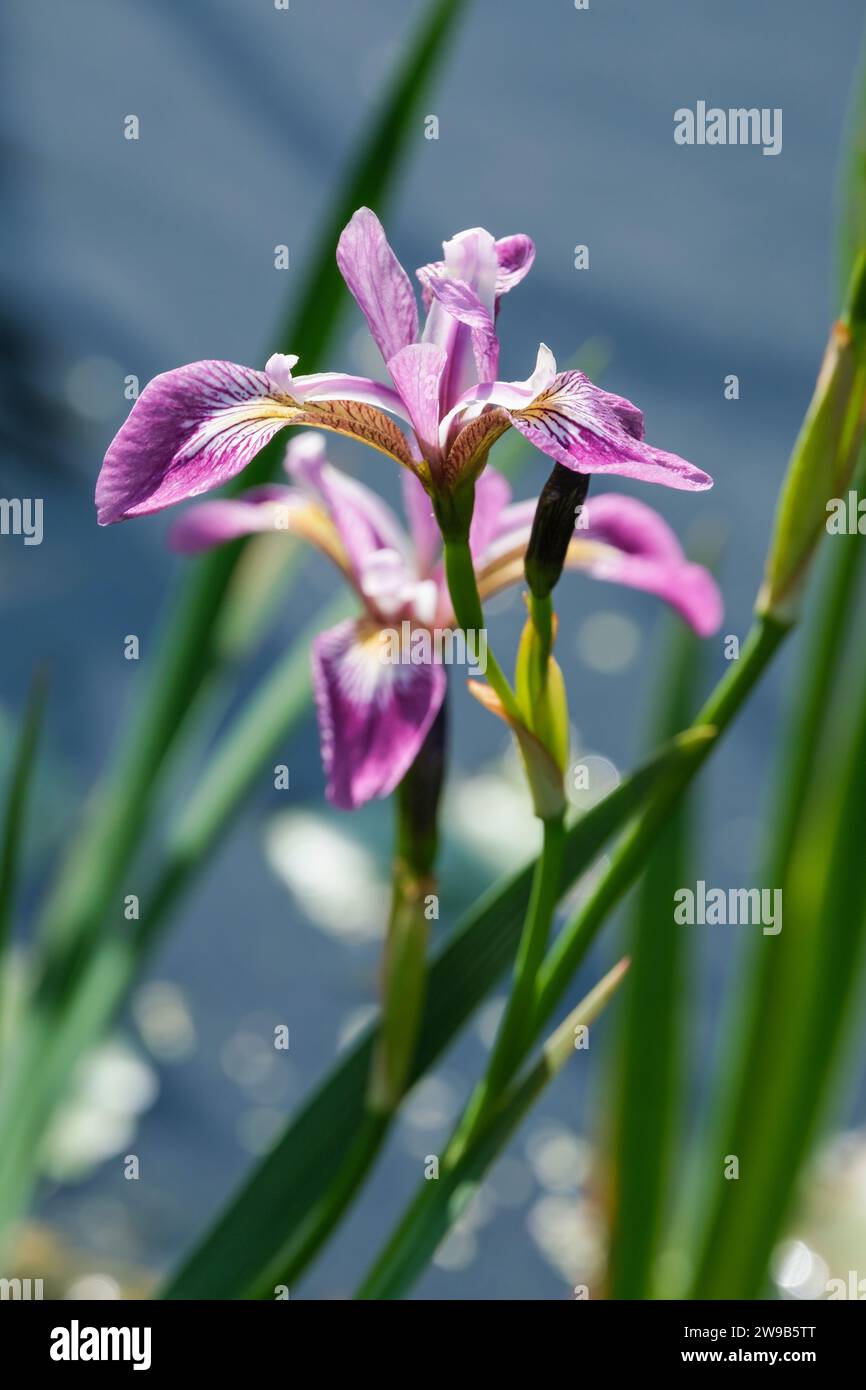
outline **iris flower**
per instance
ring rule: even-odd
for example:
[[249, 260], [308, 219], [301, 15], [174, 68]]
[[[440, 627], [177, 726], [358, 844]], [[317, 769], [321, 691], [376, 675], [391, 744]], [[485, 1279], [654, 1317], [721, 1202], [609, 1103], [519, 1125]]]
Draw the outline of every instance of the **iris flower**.
[[313, 426], [353, 437], [385, 453], [416, 477], [434, 499], [441, 499], [482, 472], [491, 446], [509, 427], [517, 428], [534, 446], [564, 466], [583, 473], [616, 474], [687, 490], [711, 487], [710, 476], [677, 456], [645, 443], [642, 412], [627, 400], [596, 387], [580, 370], [558, 372], [552, 352], [542, 343], [531, 376], [522, 382], [497, 380], [499, 349], [496, 322], [500, 301], [531, 270], [535, 246], [525, 234], [499, 239], [479, 227], [465, 231], [444, 244], [444, 259], [417, 270], [427, 315], [421, 329], [415, 293], [372, 210], [358, 209], [338, 240], [337, 265], [366, 319], [387, 367], [391, 384], [337, 372], [294, 376], [297, 356], [275, 354], [262, 372], [227, 361], [205, 360], [158, 375], [145, 388], [107, 452], [95, 492], [99, 523], [106, 524], [153, 512], [218, 487], [237, 475], [282, 427], [293, 425]]
[[[281, 530], [311, 542], [334, 562], [359, 599], [361, 614], [319, 635], [312, 648], [314, 687], [329, 799], [348, 810], [393, 790], [411, 766], [446, 695], [446, 670], [438, 662], [397, 664], [384, 659], [382, 634], [399, 630], [403, 621], [432, 631], [449, 629], [454, 623], [441, 557], [441, 540], [428, 496], [412, 474], [403, 474], [403, 497], [408, 530], [374, 492], [327, 462], [324, 435], [309, 431], [290, 444], [285, 463], [293, 484], [252, 489], [240, 500], [210, 500], [187, 510], [172, 530], [172, 543], [180, 552], [195, 553], [248, 534]], [[720, 596], [711, 575], [700, 566], [688, 562], [668, 524], [643, 502], [624, 496], [601, 494], [585, 504], [582, 527], [569, 547], [566, 567], [653, 593], [667, 601], [703, 636], [715, 630], [721, 621]], [[482, 600], [523, 579], [523, 555], [529, 539], [536, 501], [512, 502], [510, 484], [490, 466], [479, 479], [469, 541]]]

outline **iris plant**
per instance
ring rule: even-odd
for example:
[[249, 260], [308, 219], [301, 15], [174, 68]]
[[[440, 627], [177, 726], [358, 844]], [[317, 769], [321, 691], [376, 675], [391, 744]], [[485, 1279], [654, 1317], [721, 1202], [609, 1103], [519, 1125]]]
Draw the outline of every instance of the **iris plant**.
[[[311, 1243], [322, 1241], [358, 1184], [406, 1087], [423, 996], [426, 913], [435, 849], [446, 675], [437, 661], [396, 664], [384, 659], [382, 635], [407, 621], [411, 628], [483, 630], [482, 601], [511, 583], [527, 582], [529, 614], [512, 684], [488, 650], [486, 683], [474, 692], [515, 730], [544, 836], [511, 994], [489, 1068], [458, 1133], [458, 1147], [467, 1143], [508, 1081], [532, 1020], [533, 990], [556, 903], [563, 840], [568, 723], [564, 681], [553, 656], [556, 626], [550, 593], [567, 567], [654, 593], [672, 605], [702, 635], [716, 630], [722, 618], [719, 594], [708, 572], [687, 561], [669, 526], [643, 502], [616, 495], [586, 497], [590, 474], [611, 474], [693, 491], [713, 485], [708, 475], [678, 456], [645, 443], [642, 413], [629, 401], [596, 387], [580, 370], [558, 371], [551, 350], [541, 343], [526, 381], [500, 381], [497, 323], [502, 298], [523, 280], [535, 260], [533, 243], [523, 234], [497, 240], [478, 227], [445, 242], [443, 258], [418, 269], [424, 313], [423, 327], [413, 287], [372, 211], [361, 208], [338, 240], [337, 263], [384, 359], [390, 382], [341, 373], [295, 374], [298, 357], [276, 353], [261, 371], [224, 361], [202, 361], [159, 375], [146, 387], [107, 452], [95, 495], [101, 525], [141, 516], [206, 493], [234, 478], [285, 425], [313, 427], [287, 449], [289, 484], [256, 488], [238, 499], [207, 501], [187, 511], [172, 532], [176, 548], [191, 553], [260, 531], [283, 530], [309, 541], [330, 557], [358, 596], [360, 614], [319, 635], [313, 647], [314, 685], [329, 797], [344, 809], [396, 792], [398, 831], [391, 918], [385, 954], [382, 1021], [368, 1093], [368, 1118], [330, 1199], [311, 1222]], [[322, 430], [356, 438], [402, 466], [406, 528], [374, 492], [328, 463]], [[509, 485], [487, 462], [491, 447], [513, 427], [554, 463], [540, 498], [512, 503]]]

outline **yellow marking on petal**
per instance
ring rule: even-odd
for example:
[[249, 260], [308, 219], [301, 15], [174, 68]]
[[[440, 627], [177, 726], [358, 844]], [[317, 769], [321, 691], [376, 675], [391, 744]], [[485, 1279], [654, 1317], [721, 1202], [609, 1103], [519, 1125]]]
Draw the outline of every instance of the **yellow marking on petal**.
[[[493, 596], [511, 585], [522, 581], [525, 551], [529, 536], [527, 528], [526, 540], [499, 555], [479, 572], [477, 577], [479, 592], [482, 600]], [[608, 564], [612, 567], [622, 561], [622, 551], [603, 542], [584, 539], [574, 539], [569, 544], [565, 565], [569, 569], [590, 569], [597, 565]]]

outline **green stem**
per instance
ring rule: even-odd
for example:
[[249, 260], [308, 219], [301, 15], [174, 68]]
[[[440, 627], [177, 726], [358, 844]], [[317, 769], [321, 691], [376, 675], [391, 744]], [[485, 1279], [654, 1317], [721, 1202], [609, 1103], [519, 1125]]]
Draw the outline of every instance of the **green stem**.
[[613, 855], [608, 869], [579, 913], [561, 932], [540, 973], [533, 1032], [538, 1032], [557, 1004], [607, 915], [635, 880], [643, 865], [648, 852], [686, 788], [737, 713], [791, 628], [772, 618], [759, 616], [755, 622], [739, 657], [719, 683], [693, 722], [692, 728], [711, 726], [717, 735], [698, 751], [686, 767], [674, 773], [664, 788], [654, 796]]
[[559, 892], [565, 831], [563, 816], [543, 821], [543, 845], [535, 868], [530, 901], [515, 963], [512, 989], [485, 1075], [477, 1086], [447, 1151], [446, 1159], [449, 1165], [458, 1159], [486, 1119], [491, 1108], [514, 1073], [525, 1052], [532, 1019], [532, 1004], [538, 972], [546, 949]]
[[[476, 580], [468, 536], [461, 535], [453, 537], [445, 536], [443, 542], [446, 577], [456, 620], [465, 633], [472, 632], [479, 633], [484, 630], [484, 618]], [[505, 711], [511, 718], [521, 721], [521, 715], [512, 689], [494, 655], [488, 648], [486, 678], [499, 698]]]
[[446, 702], [442, 706], [414, 762], [395, 792], [395, 848], [390, 919], [383, 957], [383, 999], [380, 1025], [372, 1055], [364, 1112], [345, 1157], [334, 1178], [299, 1225], [273, 1265], [257, 1283], [250, 1297], [269, 1300], [278, 1284], [290, 1287], [320, 1250], [358, 1194], [377, 1157], [405, 1091], [412, 1067], [425, 997], [427, 976], [428, 898], [435, 888], [433, 874], [438, 847], [438, 810], [445, 769]]
[[542, 690], [546, 684], [548, 665], [553, 646], [553, 611], [552, 598], [550, 594], [540, 597], [530, 592], [529, 597], [529, 612], [534, 627], [539, 638], [538, 660], [539, 668], [539, 678]]
[[391, 910], [383, 960], [383, 996], [382, 1017], [371, 1069], [368, 1102], [370, 1109], [392, 1114], [402, 1098], [413, 1061], [425, 995], [430, 914], [427, 907], [435, 897], [434, 869], [438, 845], [438, 809], [445, 769], [446, 706], [444, 702], [415, 761], [395, 793], [396, 833]]

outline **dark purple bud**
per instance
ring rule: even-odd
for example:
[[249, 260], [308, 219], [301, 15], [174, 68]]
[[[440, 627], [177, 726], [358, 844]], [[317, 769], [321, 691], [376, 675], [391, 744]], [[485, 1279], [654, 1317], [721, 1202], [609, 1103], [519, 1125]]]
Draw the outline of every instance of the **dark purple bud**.
[[589, 489], [590, 476], [556, 463], [540, 495], [536, 509], [530, 538], [525, 557], [525, 577], [532, 594], [537, 598], [546, 598], [557, 583], [561, 575], [570, 543]]

